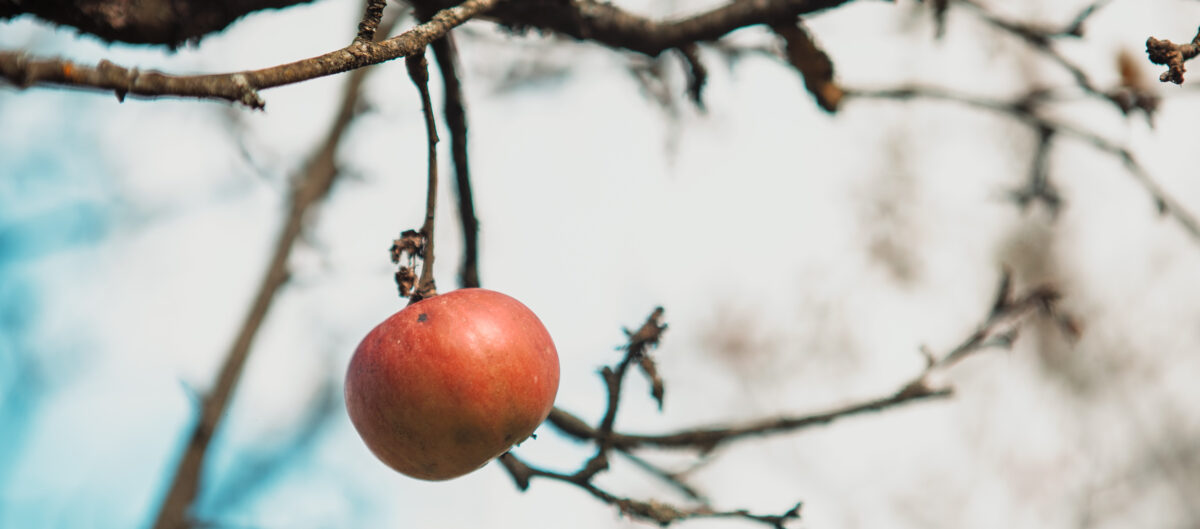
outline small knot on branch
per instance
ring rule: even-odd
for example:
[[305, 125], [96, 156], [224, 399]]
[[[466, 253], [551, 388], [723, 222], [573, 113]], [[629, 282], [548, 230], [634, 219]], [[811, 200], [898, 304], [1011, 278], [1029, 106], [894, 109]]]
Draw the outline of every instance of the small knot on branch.
[[1160, 75], [1160, 81], [1182, 84], [1184, 80], [1184, 74], [1186, 70], [1184, 63], [1200, 54], [1200, 31], [1189, 44], [1176, 44], [1168, 40], [1149, 37], [1146, 43], [1147, 53], [1150, 61], [1155, 64], [1166, 65], [1169, 70]]
[[417, 86], [425, 85], [429, 82], [428, 63], [423, 50], [406, 57], [405, 61], [409, 76]]
[[230, 80], [239, 93], [237, 101], [251, 108], [262, 111], [265, 107], [265, 102], [254, 87], [250, 83], [247, 77], [240, 72], [231, 76]]

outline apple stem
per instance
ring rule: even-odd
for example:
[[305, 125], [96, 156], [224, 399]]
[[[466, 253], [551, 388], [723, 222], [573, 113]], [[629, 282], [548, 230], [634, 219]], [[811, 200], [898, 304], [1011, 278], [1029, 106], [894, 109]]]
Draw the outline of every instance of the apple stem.
[[423, 112], [425, 119], [428, 142], [428, 180], [425, 218], [420, 231], [424, 239], [421, 274], [415, 291], [409, 302], [410, 304], [438, 295], [433, 275], [434, 253], [434, 230], [438, 183], [436, 146], [439, 141], [430, 95], [428, 65], [424, 50], [406, 57], [406, 64], [409, 76], [420, 92]]

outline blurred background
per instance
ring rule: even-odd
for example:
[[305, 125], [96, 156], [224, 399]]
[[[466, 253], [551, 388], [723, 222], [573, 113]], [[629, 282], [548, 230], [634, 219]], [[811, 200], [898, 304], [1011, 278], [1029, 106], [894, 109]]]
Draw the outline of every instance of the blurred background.
[[[991, 528], [1200, 527], [1200, 240], [1171, 214], [1162, 215], [1139, 175], [1118, 157], [1076, 134], [1058, 133], [1043, 143], [1038, 130], [1012, 115], [942, 100], [847, 97], [834, 115], [821, 110], [781, 54], [778, 38], [760, 27], [739, 31], [699, 52], [710, 73], [702, 109], [687, 99], [684, 68], [676, 54], [654, 59], [539, 34], [513, 35], [488, 23], [472, 21], [457, 31], [469, 123], [483, 285], [521, 299], [543, 319], [558, 345], [563, 371], [557, 405], [594, 423], [605, 410], [599, 367], [619, 360], [624, 333], [662, 304], [670, 327], [656, 357], [667, 386], [660, 414], [641, 377], [630, 377], [616, 428], [652, 433], [819, 410], [892, 392], [924, 367], [921, 347], [944, 354], [985, 318], [1002, 271], [1009, 268], [1019, 289], [1049, 282], [1083, 331], [1074, 341], [1049, 322], [1024, 327], [1013, 349], [974, 356], [936, 380], [957, 390], [952, 399], [923, 402], [804, 431], [735, 443], [703, 461], [653, 450], [645, 457], [680, 471], [719, 508], [778, 513], [803, 500], [803, 527]], [[267, 90], [265, 112], [190, 100], [118, 100], [107, 93], [0, 85], [0, 528], [149, 528], [205, 394], [260, 281], [285, 212], [288, 184], [329, 128], [347, 75]], [[349, 424], [340, 395], [345, 366], [360, 337], [404, 304], [396, 296], [387, 249], [399, 231], [419, 226], [423, 216], [426, 148], [419, 100], [399, 61], [378, 66], [364, 87], [362, 110], [337, 153], [342, 175], [289, 260], [292, 277], [274, 302], [207, 462], [195, 518], [212, 528], [487, 527], [644, 527], [575, 487], [538, 479], [522, 494], [498, 463], [451, 482], [425, 483], [396, 474], [372, 457]], [[1083, 90], [1059, 61], [953, 1], [939, 39], [933, 4], [854, 2], [805, 20], [848, 91], [923, 86], [990, 101], [1013, 101], [1044, 87], [1037, 113], [1126, 149], [1186, 214], [1200, 211], [1193, 145], [1200, 137], [1198, 81], [1161, 85], [1143, 50], [1148, 35], [1186, 42], [1200, 22], [1200, 3], [1178, 0], [1113, 0], [1088, 17], [1083, 37], [1054, 39], [1053, 48], [1099, 87], [1161, 98], [1155, 110], [1128, 111]], [[343, 47], [355, 34], [360, 3], [326, 1], [254, 15], [179, 51], [113, 44], [25, 18], [0, 23], [0, 48], [181, 73], [230, 71], [279, 64]], [[1046, 28], [1066, 27], [1089, 2], [983, 2], [987, 15]], [[573, 472], [594, 450], [544, 427], [515, 453], [536, 465]], [[436, 273], [444, 292], [454, 285], [462, 246], [452, 185], [442, 185]], [[621, 458], [596, 483], [620, 495], [685, 504], [676, 491]], [[712, 7], [716, 2], [627, 0], [615, 4], [655, 17], [674, 17]], [[700, 520], [686, 527], [750, 527], [744, 520]], [[1026, 189], [1049, 189], [1056, 199], [1015, 199]]]

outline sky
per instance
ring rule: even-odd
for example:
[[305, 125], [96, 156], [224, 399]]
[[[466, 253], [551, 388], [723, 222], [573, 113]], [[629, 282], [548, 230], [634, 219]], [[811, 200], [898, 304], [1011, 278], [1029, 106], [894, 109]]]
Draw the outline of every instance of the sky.
[[[630, 380], [617, 425], [623, 431], [651, 432], [813, 411], [892, 392], [922, 369], [921, 346], [942, 353], [967, 336], [985, 315], [1002, 268], [1012, 268], [1019, 288], [1053, 281], [1085, 331], [1073, 344], [1045, 325], [1023, 332], [1012, 350], [973, 357], [937, 381], [955, 385], [956, 396], [723, 449], [691, 475], [718, 507], [778, 513], [803, 500], [803, 527], [1193, 527], [1200, 471], [1187, 449], [1200, 437], [1197, 389], [1200, 245], [1154, 205], [1117, 159], [1068, 138], [1057, 139], [1049, 174], [1068, 202], [1055, 217], [1004, 199], [1028, 175], [1035, 137], [1009, 119], [948, 104], [852, 100], [835, 116], [821, 112], [787, 64], [758, 53], [731, 62], [709, 47], [701, 52], [711, 73], [703, 112], [685, 100], [682, 68], [674, 56], [661, 60], [669, 104], [659, 104], [629, 70], [645, 58], [535, 35], [511, 36], [483, 22], [459, 29], [484, 285], [517, 297], [537, 313], [556, 340], [562, 369], [557, 405], [595, 422], [604, 411], [598, 367], [617, 361], [623, 334], [662, 304], [670, 327], [657, 356], [668, 390], [661, 414], [636, 376]], [[202, 394], [207, 391], [263, 272], [284, 211], [287, 183], [326, 131], [345, 75], [266, 91], [264, 113], [191, 100], [118, 100], [110, 94], [43, 88], [0, 92], [0, 528], [148, 528]], [[209, 459], [196, 516], [217, 528], [452, 527], [640, 527], [576, 488], [538, 480], [522, 494], [496, 463], [455, 481], [428, 484], [398, 475], [374, 459], [352, 430], [341, 403], [341, 379], [350, 354], [366, 332], [399, 308], [386, 251], [394, 236], [423, 218], [425, 145], [418, 98], [399, 63], [380, 66], [367, 82], [365, 108], [337, 154], [344, 173], [289, 260], [294, 278], [276, 298]], [[951, 9], [945, 39], [935, 40], [928, 12], [918, 3], [855, 2], [807, 21], [846, 86], [867, 88], [922, 83], [1003, 99], [1035, 85], [1068, 86], [1071, 80], [1012, 38], [994, 33], [964, 9]], [[178, 53], [102, 42], [25, 19], [0, 23], [0, 48], [179, 72], [219, 72], [277, 64], [341, 47], [355, 34], [358, 4], [326, 1], [252, 16]], [[1076, 95], [1046, 112], [1131, 148], [1156, 179], [1190, 210], [1200, 212], [1200, 189], [1191, 166], [1197, 101], [1188, 86], [1154, 86], [1166, 98], [1153, 126]], [[1060, 47], [1104, 88], [1115, 84], [1117, 51], [1140, 52], [1147, 35], [1183, 40], [1193, 34], [1200, 9], [1191, 2], [1116, 0], [1093, 18], [1085, 40]], [[573, 471], [591, 452], [545, 428], [516, 454], [537, 465]], [[452, 284], [461, 250], [451, 185], [442, 185], [436, 274], [443, 289]], [[674, 492], [620, 459], [597, 483], [621, 495], [681, 502]], [[990, 8], [1015, 19], [1054, 23], [1069, 20], [1083, 2], [988, 2]], [[618, 2], [655, 17], [694, 12], [713, 2]], [[753, 28], [730, 35], [730, 43], [750, 47], [774, 44], [769, 34]], [[672, 469], [695, 462], [684, 454], [650, 453]], [[744, 521], [687, 521], [686, 527], [746, 527]]]

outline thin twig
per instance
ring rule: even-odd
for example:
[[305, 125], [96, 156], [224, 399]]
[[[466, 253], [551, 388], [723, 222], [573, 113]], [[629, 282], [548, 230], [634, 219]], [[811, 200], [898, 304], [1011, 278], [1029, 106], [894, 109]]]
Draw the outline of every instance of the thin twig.
[[467, 0], [461, 4], [440, 11], [428, 22], [419, 25], [395, 37], [380, 42], [365, 42], [357, 40], [347, 47], [315, 57], [263, 69], [209, 75], [177, 76], [154, 71], [141, 71], [102, 61], [95, 67], [77, 64], [63, 59], [32, 59], [22, 52], [0, 51], [0, 77], [20, 87], [44, 84], [111, 90], [122, 100], [127, 96], [148, 97], [174, 96], [224, 100], [243, 104], [258, 109], [265, 108], [265, 102], [259, 94], [259, 90], [290, 84], [339, 73], [411, 55], [423, 50], [431, 42], [444, 36], [448, 31], [496, 5], [501, 0]]
[[[572, 414], [558, 408], [553, 409], [547, 421], [570, 437], [596, 442], [597, 452], [576, 472], [567, 474], [530, 466], [510, 453], [499, 459], [520, 490], [526, 490], [535, 476], [576, 485], [604, 502], [616, 506], [627, 515], [656, 522], [665, 526], [680, 520], [702, 517], [734, 517], [757, 521], [781, 529], [786, 521], [799, 518], [799, 505], [781, 516], [754, 515], [743, 511], [715, 512], [705, 504], [702, 496], [676, 475], [662, 470], [631, 452], [635, 449], [647, 446], [696, 450], [702, 457], [721, 445], [746, 438], [789, 432], [868, 412], [879, 411], [919, 400], [949, 397], [953, 391], [949, 388], [933, 388], [928, 379], [936, 371], [948, 369], [970, 355], [990, 348], [1010, 346], [1017, 328], [1034, 309], [1055, 315], [1053, 305], [1058, 296], [1052, 288], [1044, 286], [1031, 289], [1021, 296], [1014, 296], [1011, 291], [1012, 279], [1006, 270], [1000, 279], [996, 296], [984, 321], [962, 342], [939, 359], [927, 353], [928, 361], [923, 370], [891, 394], [819, 413], [790, 417], [769, 418], [738, 426], [691, 429], [663, 435], [637, 435], [614, 432], [614, 427], [622, 386], [621, 381], [631, 364], [657, 344], [665, 327], [661, 322], [662, 308], [656, 309], [637, 332], [627, 332], [629, 341], [623, 357], [614, 368], [605, 367], [602, 372], [608, 394], [606, 411], [598, 426], [593, 427]], [[596, 486], [592, 481], [598, 473], [608, 468], [607, 453], [614, 449], [628, 455], [634, 463], [664, 480], [702, 505], [692, 508], [682, 508], [654, 501], [643, 501], [618, 497]], [[1069, 321], [1060, 316], [1061, 323]]]
[[703, 92], [708, 79], [708, 72], [701, 59], [698, 46], [694, 44], [688, 44], [678, 48], [680, 55], [686, 66], [685, 72], [687, 77], [687, 95], [702, 112], [705, 108], [703, 97]]
[[424, 221], [419, 231], [423, 237], [422, 268], [416, 292], [410, 299], [410, 304], [437, 295], [436, 285], [433, 276], [434, 254], [434, 234], [438, 184], [437, 163], [437, 145], [439, 141], [429, 87], [428, 63], [423, 50], [406, 58], [406, 65], [410, 77], [419, 90], [422, 103], [422, 111], [425, 119], [428, 150], [428, 175], [426, 209]]
[[570, 484], [582, 489], [606, 504], [615, 506], [624, 514], [633, 518], [651, 521], [665, 527], [673, 523], [690, 519], [707, 518], [737, 518], [761, 523], [776, 529], [784, 529], [787, 522], [800, 519], [801, 504], [797, 503], [785, 513], [778, 515], [764, 515], [751, 513], [745, 510], [716, 511], [705, 505], [701, 505], [693, 508], [682, 508], [656, 501], [644, 501], [620, 497], [601, 488], [592, 483], [590, 477], [585, 477], [578, 474], [565, 474], [547, 470], [529, 465], [509, 452], [500, 457], [500, 461], [509, 472], [520, 490], [527, 490], [533, 477], [538, 477]]
[[867, 99], [915, 100], [922, 99], [950, 102], [1009, 116], [1037, 130], [1048, 128], [1055, 130], [1057, 134], [1076, 138], [1103, 152], [1116, 156], [1152, 199], [1158, 212], [1175, 220], [1195, 242], [1200, 243], [1200, 221], [1180, 202], [1161, 186], [1137, 160], [1132, 151], [1088, 130], [1041, 116], [1034, 109], [1037, 96], [1046, 92], [1035, 92], [1012, 101], [1001, 101], [952, 92], [940, 88], [915, 86], [880, 90], [847, 89], [846, 96]]
[[663, 307], [656, 307], [641, 327], [635, 332], [625, 331], [629, 337], [628, 344], [623, 347], [625, 354], [615, 369], [605, 366], [600, 373], [606, 385], [608, 400], [605, 413], [596, 431], [597, 450], [593, 457], [588, 460], [576, 474], [577, 479], [587, 480], [596, 474], [608, 468], [608, 451], [613, 446], [610, 440], [619, 406], [623, 380], [630, 364], [644, 356], [649, 348], [656, 347], [667, 327], [662, 321], [664, 311]]
[[958, 2], [971, 8], [983, 21], [996, 28], [1016, 36], [1024, 41], [1033, 49], [1057, 64], [1072, 77], [1076, 85], [1086, 93], [1097, 97], [1119, 106], [1119, 102], [1110, 94], [1095, 86], [1083, 69], [1064, 56], [1053, 44], [1056, 39], [1081, 37], [1084, 23], [1111, 0], [1098, 0], [1084, 7], [1068, 25], [1056, 29], [1041, 27], [1026, 23], [1006, 20], [990, 12], [982, 5], [973, 0], [958, 0]]
[[1049, 127], [1039, 127], [1037, 144], [1035, 149], [1028, 182], [1020, 188], [1013, 190], [1010, 194], [1015, 202], [1024, 210], [1032, 203], [1036, 201], [1041, 201], [1052, 215], [1057, 215], [1062, 204], [1062, 199], [1055, 187], [1049, 180], [1049, 163], [1052, 140], [1057, 130]]
[[648, 435], [620, 433], [616, 432], [605, 435], [596, 430], [578, 428], [578, 419], [564, 410], [556, 410], [547, 420], [566, 435], [581, 439], [605, 438], [610, 446], [624, 450], [630, 450], [647, 446], [678, 449], [694, 449], [702, 453], [710, 452], [720, 445], [743, 438], [790, 432], [809, 427], [828, 424], [836, 420], [870, 412], [877, 412], [920, 400], [944, 398], [952, 395], [952, 390], [926, 388], [919, 391], [902, 392], [912, 381], [905, 383], [901, 389], [890, 395], [835, 408], [824, 412], [794, 416], [769, 418], [736, 426], [688, 429], [673, 433]]
[[707, 505], [709, 500], [697, 489], [684, 481], [681, 477], [681, 473], [671, 472], [664, 469], [647, 460], [627, 449], [619, 449], [618, 452], [641, 469], [663, 481], [683, 494], [691, 500]]
[[940, 359], [932, 359], [923, 371], [891, 394], [843, 406], [819, 413], [769, 418], [734, 426], [688, 429], [673, 433], [648, 435], [622, 433], [591, 427], [565, 410], [554, 409], [547, 421], [567, 435], [578, 439], [596, 440], [615, 449], [630, 450], [645, 446], [679, 449], [692, 449], [705, 454], [724, 444], [745, 438], [790, 432], [809, 427], [828, 424], [836, 420], [870, 412], [877, 412], [920, 400], [943, 398], [953, 395], [950, 388], [934, 389], [927, 384], [928, 376], [938, 369], [947, 369], [971, 354], [993, 347], [1006, 346], [1011, 343], [1010, 335], [1016, 327], [1033, 309], [1050, 310], [1057, 295], [1053, 289], [1044, 286], [1032, 289], [1015, 300], [1009, 291], [1011, 281], [1006, 272], [1001, 279], [999, 291], [990, 311], [983, 323], [963, 341]]
[[[296, 241], [303, 231], [304, 221], [310, 209], [327, 195], [339, 173], [336, 161], [337, 149], [355, 115], [362, 84], [370, 69], [359, 69], [348, 79], [337, 115], [324, 142], [308, 161], [301, 176], [296, 180], [290, 192], [289, 209], [262, 282], [234, 341], [226, 355], [217, 379], [209, 394], [202, 399], [200, 411], [183, 454], [175, 468], [171, 482], [153, 527], [157, 529], [184, 529], [192, 525], [187, 513], [198, 494], [204, 462], [214, 433], [218, 430], [250, 353], [253, 341], [271, 306], [276, 294], [288, 279], [287, 260]], [[394, 22], [389, 20], [384, 31], [390, 31]]]
[[478, 255], [479, 224], [475, 212], [468, 154], [468, 128], [463, 93], [457, 66], [458, 51], [452, 34], [448, 33], [445, 37], [433, 42], [431, 46], [443, 81], [444, 91], [444, 102], [443, 111], [450, 136], [451, 152], [455, 170], [459, 218], [464, 240], [464, 250], [460, 272], [460, 283], [465, 288], [480, 287]]

